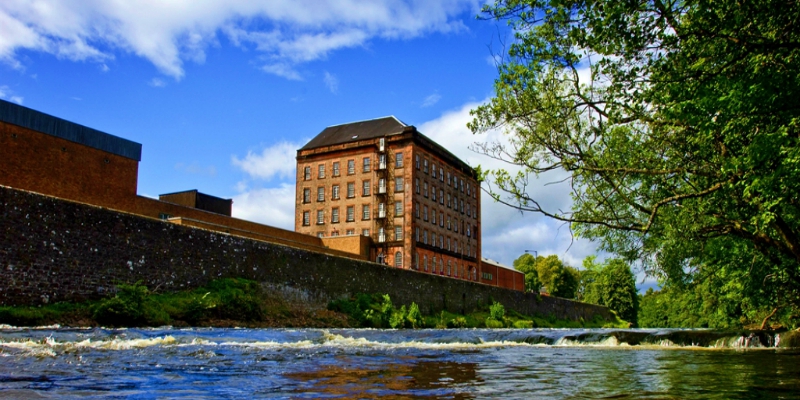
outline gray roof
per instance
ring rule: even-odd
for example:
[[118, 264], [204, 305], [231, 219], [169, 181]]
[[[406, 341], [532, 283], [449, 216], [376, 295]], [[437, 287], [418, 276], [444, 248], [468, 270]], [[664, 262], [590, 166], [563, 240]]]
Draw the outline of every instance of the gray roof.
[[401, 133], [407, 125], [393, 116], [338, 125], [328, 127], [310, 141], [299, 150], [305, 150], [367, 139], [380, 137], [392, 134]]
[[59, 118], [0, 99], [0, 121], [8, 123], [84, 145], [134, 160], [140, 161], [142, 145], [138, 143], [112, 135]]

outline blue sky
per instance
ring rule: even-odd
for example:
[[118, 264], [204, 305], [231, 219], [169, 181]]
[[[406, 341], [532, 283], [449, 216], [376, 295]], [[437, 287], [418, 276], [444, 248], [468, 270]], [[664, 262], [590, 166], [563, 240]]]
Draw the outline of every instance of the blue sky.
[[[499, 166], [468, 149], [473, 142], [504, 139], [499, 131], [474, 137], [465, 126], [470, 120], [469, 110], [490, 98], [496, 73], [493, 58], [511, 38], [504, 22], [476, 20], [481, 2], [472, 0], [411, 1], [379, 0], [303, 1], [297, 0], [145, 1], [108, 2], [101, 0], [7, 0], [0, 3], [0, 98], [141, 143], [144, 149], [139, 171], [139, 194], [149, 196], [190, 189], [234, 199], [234, 216], [293, 229], [294, 151], [327, 126], [390, 115], [416, 127], [472, 165]], [[584, 257], [596, 253], [596, 244], [571, 237], [568, 227], [537, 215], [522, 215], [483, 196], [484, 256], [509, 264], [527, 249], [558, 256], [576, 267]], [[544, 177], [534, 188], [550, 206], [565, 209], [570, 205], [568, 188], [543, 184], [558, 177]]]

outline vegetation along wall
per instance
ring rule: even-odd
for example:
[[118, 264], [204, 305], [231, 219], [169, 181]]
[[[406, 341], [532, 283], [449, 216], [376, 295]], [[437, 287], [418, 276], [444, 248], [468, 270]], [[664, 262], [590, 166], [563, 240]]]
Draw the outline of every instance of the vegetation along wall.
[[27, 305], [98, 298], [112, 294], [115, 283], [141, 281], [155, 292], [188, 289], [222, 277], [242, 277], [266, 283], [270, 286], [301, 291], [309, 301], [324, 305], [330, 300], [358, 293], [388, 293], [396, 304], [410, 304], [413, 300], [429, 313], [444, 309], [457, 312], [468, 312], [493, 299], [524, 314], [554, 315], [566, 319], [592, 319], [596, 314], [606, 318], [610, 316], [607, 308], [550, 297], [541, 298], [515, 291], [384, 266], [356, 259], [334, 256], [205, 230], [67, 201], [0, 186], [0, 305]]

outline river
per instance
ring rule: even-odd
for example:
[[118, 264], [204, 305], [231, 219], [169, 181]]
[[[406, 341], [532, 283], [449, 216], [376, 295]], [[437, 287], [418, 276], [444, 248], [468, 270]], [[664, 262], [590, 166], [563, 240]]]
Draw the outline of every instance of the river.
[[800, 351], [774, 348], [779, 338], [769, 334], [727, 333], [699, 330], [586, 330], [564, 329], [493, 330], [479, 329], [449, 330], [292, 329], [113, 329], [17, 328], [0, 325], [0, 398], [440, 398], [527, 398], [562, 399], [627, 398], [664, 399], [733, 399], [800, 398]]

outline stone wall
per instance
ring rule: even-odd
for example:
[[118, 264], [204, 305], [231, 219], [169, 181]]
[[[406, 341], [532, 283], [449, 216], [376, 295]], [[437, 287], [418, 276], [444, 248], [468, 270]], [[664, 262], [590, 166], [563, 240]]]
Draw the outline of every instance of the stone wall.
[[550, 297], [541, 298], [515, 291], [384, 266], [369, 262], [335, 256], [224, 234], [67, 201], [3, 187], [0, 188], [0, 305], [29, 305], [60, 301], [76, 301], [108, 296], [116, 283], [141, 281], [154, 291], [180, 290], [200, 286], [216, 278], [241, 277], [256, 280], [283, 290], [295, 290], [311, 302], [323, 304], [330, 300], [357, 293], [388, 293], [396, 304], [418, 303], [427, 313], [445, 309], [458, 312], [468, 312], [493, 299], [522, 313], [549, 315], [572, 319], [590, 319], [599, 314], [605, 318], [610, 316], [607, 308]]

